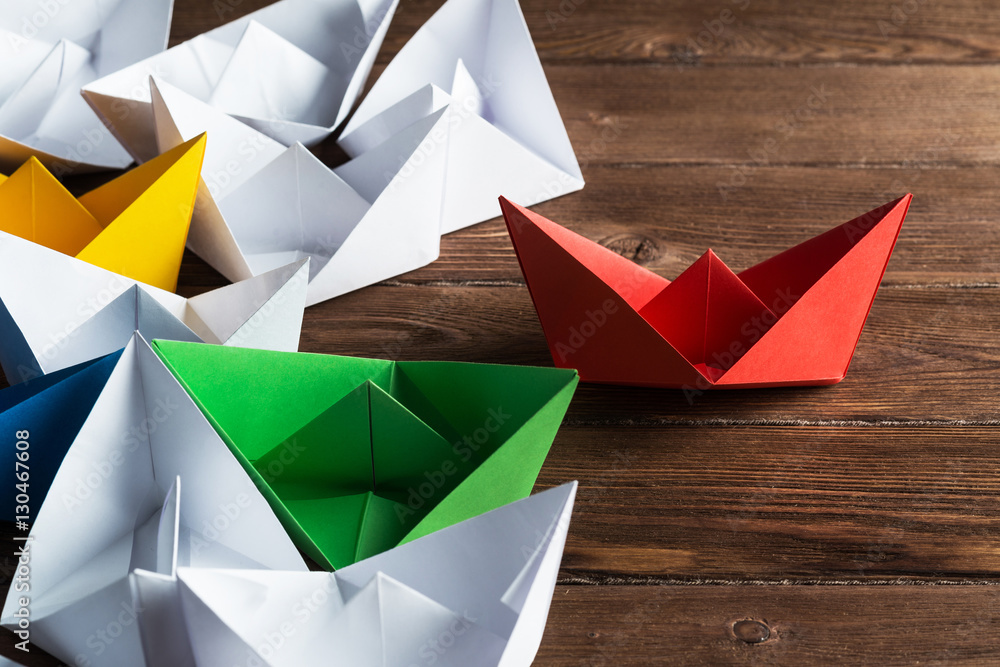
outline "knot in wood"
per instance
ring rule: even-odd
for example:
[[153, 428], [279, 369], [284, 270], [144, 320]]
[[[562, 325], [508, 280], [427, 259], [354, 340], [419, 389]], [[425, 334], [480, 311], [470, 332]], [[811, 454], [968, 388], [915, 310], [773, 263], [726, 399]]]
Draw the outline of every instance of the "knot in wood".
[[659, 255], [659, 250], [655, 241], [647, 236], [631, 233], [625, 233], [612, 236], [602, 240], [598, 243], [610, 250], [638, 264], [644, 264], [655, 260]]
[[753, 620], [741, 620], [733, 624], [733, 632], [736, 638], [748, 644], [756, 644], [764, 642], [769, 638], [771, 633], [769, 627], [763, 623]]

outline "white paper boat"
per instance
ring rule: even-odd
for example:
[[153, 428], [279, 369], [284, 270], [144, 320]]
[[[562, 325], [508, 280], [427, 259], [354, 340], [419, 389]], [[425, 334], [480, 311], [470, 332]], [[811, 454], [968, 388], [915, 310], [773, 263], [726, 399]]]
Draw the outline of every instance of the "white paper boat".
[[152, 118], [149, 76], [153, 76], [248, 124], [286, 146], [299, 142], [310, 146], [328, 136], [344, 120], [362, 91], [399, 0], [282, 0], [84, 86], [83, 95], [137, 161], [146, 161], [158, 154]]
[[498, 196], [535, 203], [581, 189], [585, 182], [517, 0], [449, 0], [418, 31], [389, 64], [346, 125], [338, 143], [353, 157], [367, 152], [428, 113], [416, 94], [430, 83], [450, 95], [452, 109], [441, 232], [445, 234], [500, 215]]
[[[126, 348], [61, 465], [29, 535], [30, 590], [22, 592], [13, 585], [7, 593], [0, 624], [16, 631], [21, 607], [30, 608], [30, 642], [69, 664], [116, 667], [144, 665], [137, 619], [141, 616], [132, 599], [128, 574], [135, 568], [168, 573], [178, 566], [294, 570], [305, 571], [305, 565], [280, 523], [213, 427], [140, 335], [136, 333]], [[183, 479], [183, 493], [176, 482]]]
[[[212, 139], [207, 146], [202, 180], [187, 245], [230, 280], [242, 280], [304, 257], [311, 259], [307, 305], [311, 305], [423, 266], [439, 257], [442, 184], [447, 155], [437, 138], [446, 140], [451, 110], [447, 102], [371, 151], [331, 171], [299, 143], [288, 148], [176, 88], [158, 80], [152, 83], [154, 119], [160, 150], [166, 151], [207, 130]], [[423, 93], [430, 102], [434, 95], [430, 86]]]
[[173, 0], [5, 0], [0, 7], [0, 132], [0, 171], [11, 172], [33, 155], [57, 176], [99, 169], [120, 169], [129, 165], [133, 160], [79, 96], [81, 86], [163, 51], [167, 44]]
[[125, 346], [136, 330], [149, 340], [159, 338], [288, 351], [298, 350], [308, 279], [308, 260], [303, 260], [263, 273], [256, 277], [188, 299], [133, 280], [18, 237], [0, 231], [0, 363], [10, 385], [108, 354]]

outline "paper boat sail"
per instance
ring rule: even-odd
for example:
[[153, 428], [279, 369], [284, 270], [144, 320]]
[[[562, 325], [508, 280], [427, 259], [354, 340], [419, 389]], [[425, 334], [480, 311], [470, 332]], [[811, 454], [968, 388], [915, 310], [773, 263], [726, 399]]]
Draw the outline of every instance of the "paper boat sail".
[[503, 193], [530, 205], [583, 189], [584, 179], [525, 20], [517, 0], [448, 0], [414, 35], [387, 66], [345, 126], [338, 142], [351, 157], [361, 156], [388, 141], [414, 123], [440, 108], [437, 103], [428, 106], [419, 91], [431, 84], [439, 98], [446, 98], [452, 114], [446, 132], [435, 140], [447, 154], [447, 168], [440, 187], [444, 192], [440, 231], [445, 234], [500, 215], [495, 197]]

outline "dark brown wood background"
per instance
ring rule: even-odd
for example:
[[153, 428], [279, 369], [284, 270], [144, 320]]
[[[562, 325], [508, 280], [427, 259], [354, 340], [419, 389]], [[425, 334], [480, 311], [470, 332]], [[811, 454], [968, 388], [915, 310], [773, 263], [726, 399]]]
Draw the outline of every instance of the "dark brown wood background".
[[[1000, 460], [997, 398], [1000, 387], [1000, 212], [1000, 8], [988, 0], [844, 0], [840, 2], [755, 0], [522, 0], [522, 6], [588, 182], [584, 191], [537, 206], [537, 211], [672, 279], [709, 246], [737, 270], [911, 190], [916, 196], [846, 380], [835, 387], [710, 393], [689, 401], [677, 391], [581, 386], [538, 482], [539, 490], [577, 478], [581, 488], [538, 666], [651, 665], [669, 663], [993, 663], [1000, 660]], [[446, 237], [436, 264], [307, 310], [302, 350], [367, 356], [551, 365], [546, 345], [502, 222], [496, 219]], [[172, 41], [180, 41], [264, 5], [267, 0], [177, 0]], [[402, 0], [373, 78], [442, 1]], [[195, 294], [225, 282], [196, 257], [183, 264], [181, 293]], [[344, 159], [331, 140], [316, 150], [331, 165]], [[30, 666], [56, 664], [32, 652]], [[6, 632], [2, 653], [15, 655]]]

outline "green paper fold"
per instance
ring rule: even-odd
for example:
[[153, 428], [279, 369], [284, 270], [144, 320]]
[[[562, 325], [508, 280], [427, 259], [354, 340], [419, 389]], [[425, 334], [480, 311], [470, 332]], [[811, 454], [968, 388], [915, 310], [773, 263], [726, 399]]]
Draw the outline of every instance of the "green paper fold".
[[298, 547], [326, 569], [340, 568], [529, 495], [579, 381], [574, 370], [450, 362], [399, 362], [328, 355], [278, 352], [157, 340], [151, 346], [200, 407], [264, 495]]

